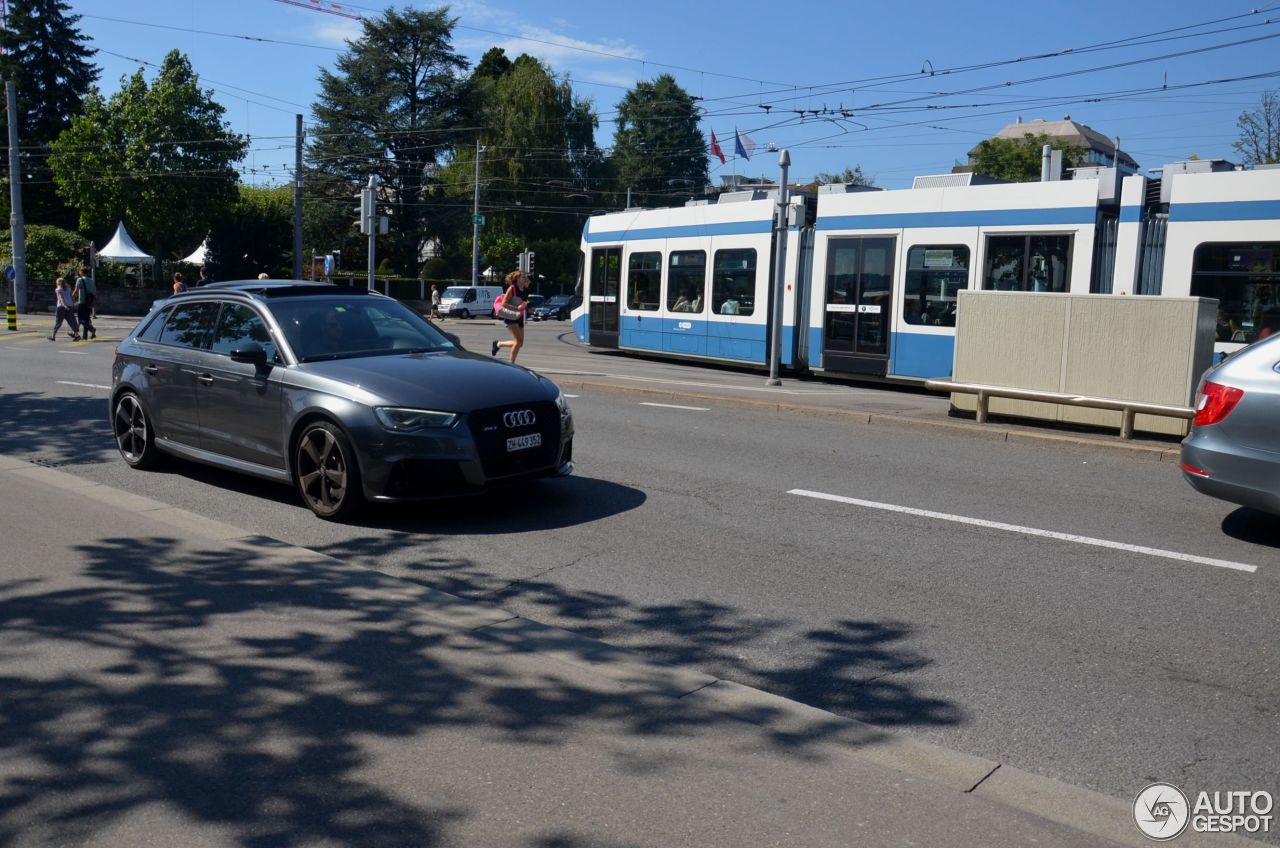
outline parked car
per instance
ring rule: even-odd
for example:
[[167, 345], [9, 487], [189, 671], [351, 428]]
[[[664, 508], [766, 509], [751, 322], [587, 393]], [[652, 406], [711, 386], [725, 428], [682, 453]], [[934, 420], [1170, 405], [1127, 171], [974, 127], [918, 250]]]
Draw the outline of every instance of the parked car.
[[579, 303], [578, 297], [571, 295], [555, 295], [544, 303], [528, 312], [532, 320], [549, 320], [553, 318], [557, 320], [565, 320], [569, 318], [573, 310]]
[[442, 293], [440, 312], [445, 316], [467, 319], [474, 317], [493, 317], [494, 300], [503, 294], [504, 290], [501, 286], [450, 286]]
[[295, 486], [306, 506], [323, 519], [346, 519], [366, 502], [445, 497], [478, 492], [493, 484], [571, 473], [574, 426], [568, 405], [553, 382], [527, 369], [464, 351], [431, 323], [397, 301], [366, 290], [295, 281], [218, 283], [172, 297], [149, 315], [116, 347], [108, 418], [123, 460], [136, 469], [153, 468], [170, 454]]
[[547, 298], [539, 294], [530, 294], [525, 297], [527, 304], [526, 311], [526, 315], [531, 316], [537, 308], [545, 304]]
[[1202, 379], [1197, 394], [1196, 414], [1191, 432], [1182, 444], [1181, 457], [1183, 476], [1198, 492], [1280, 516], [1280, 338], [1280, 337], [1277, 333], [1236, 352], [1207, 372]]

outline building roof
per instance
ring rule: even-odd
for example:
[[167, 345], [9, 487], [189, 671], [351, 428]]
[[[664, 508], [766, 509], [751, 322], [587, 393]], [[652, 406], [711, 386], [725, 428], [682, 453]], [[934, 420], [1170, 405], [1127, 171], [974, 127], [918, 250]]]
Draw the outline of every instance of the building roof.
[[[1066, 115], [1062, 120], [1050, 121], [1039, 119], [1028, 122], [1016, 122], [1007, 126], [997, 133], [994, 138], [1019, 140], [1028, 135], [1045, 135], [1063, 140], [1078, 148], [1094, 150], [1109, 156], [1115, 152], [1116, 141], [1086, 125], [1076, 122]], [[1141, 166], [1128, 154], [1120, 149], [1119, 158], [1122, 165], [1137, 170]], [[970, 158], [977, 153], [977, 145], [969, 151]]]

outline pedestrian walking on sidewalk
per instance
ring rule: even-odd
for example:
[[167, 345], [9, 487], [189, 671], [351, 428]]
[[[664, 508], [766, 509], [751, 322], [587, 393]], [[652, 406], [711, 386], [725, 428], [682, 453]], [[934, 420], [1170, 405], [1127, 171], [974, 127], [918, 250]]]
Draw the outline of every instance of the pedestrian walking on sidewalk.
[[80, 325], [82, 337], [86, 339], [96, 338], [96, 328], [93, 322], [93, 312], [96, 302], [96, 285], [90, 274], [90, 270], [88, 266], [80, 268], [80, 275], [76, 280], [73, 294]]
[[507, 347], [511, 349], [510, 362], [515, 363], [519, 352], [523, 345], [525, 328], [525, 318], [527, 303], [525, 293], [530, 284], [530, 278], [523, 271], [513, 271], [506, 276], [508, 286], [495, 307], [495, 314], [504, 321], [512, 339], [492, 342], [491, 355], [496, 356], [500, 348]]
[[71, 292], [67, 287], [64, 277], [57, 277], [55, 285], [56, 311], [55, 325], [48, 340], [56, 340], [57, 333], [65, 319], [72, 333], [72, 341], [80, 341], [79, 326], [72, 302]]
[[431, 290], [431, 309], [430, 318], [438, 319], [442, 317], [440, 313], [441, 296], [437, 285], [432, 285]]

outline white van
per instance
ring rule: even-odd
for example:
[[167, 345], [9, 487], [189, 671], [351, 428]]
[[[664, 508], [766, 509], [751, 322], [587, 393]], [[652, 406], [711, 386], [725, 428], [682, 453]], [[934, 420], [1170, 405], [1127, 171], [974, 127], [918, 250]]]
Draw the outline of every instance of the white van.
[[494, 301], [502, 295], [504, 289], [499, 286], [450, 286], [442, 293], [440, 311], [443, 316], [467, 318], [478, 317], [494, 317]]

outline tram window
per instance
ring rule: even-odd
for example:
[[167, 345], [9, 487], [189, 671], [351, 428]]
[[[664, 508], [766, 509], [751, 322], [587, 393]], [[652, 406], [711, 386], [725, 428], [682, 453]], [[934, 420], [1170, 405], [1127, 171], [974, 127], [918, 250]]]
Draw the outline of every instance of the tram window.
[[717, 250], [714, 255], [711, 311], [718, 314], [753, 315], [756, 280], [756, 249], [751, 249]]
[[956, 322], [957, 292], [968, 287], [970, 250], [965, 245], [926, 246], [912, 246], [908, 252], [905, 285], [904, 320], [909, 324], [916, 324], [954, 327]]
[[1219, 302], [1216, 341], [1249, 343], [1280, 331], [1280, 242], [1264, 243], [1201, 244], [1195, 250], [1192, 269], [1191, 292], [1192, 297], [1216, 298]]
[[986, 273], [984, 279], [984, 288], [1009, 291], [1066, 292], [1070, 286], [1070, 263], [1072, 235], [1014, 235], [1010, 236], [989, 236], [986, 245]]
[[694, 313], [701, 312], [705, 294], [706, 258], [706, 251], [675, 251], [670, 254], [668, 269], [668, 284], [667, 305], [668, 311]]
[[648, 311], [655, 311], [659, 309], [660, 297], [661, 253], [657, 252], [631, 253], [629, 258], [627, 286], [628, 294], [628, 307], [633, 310]]

